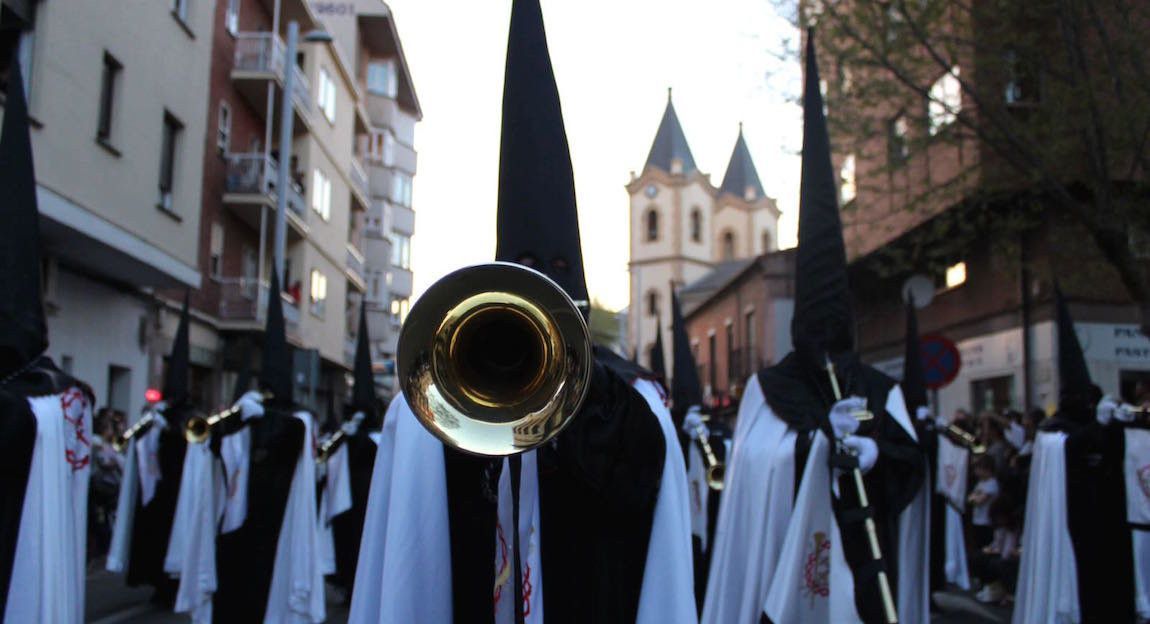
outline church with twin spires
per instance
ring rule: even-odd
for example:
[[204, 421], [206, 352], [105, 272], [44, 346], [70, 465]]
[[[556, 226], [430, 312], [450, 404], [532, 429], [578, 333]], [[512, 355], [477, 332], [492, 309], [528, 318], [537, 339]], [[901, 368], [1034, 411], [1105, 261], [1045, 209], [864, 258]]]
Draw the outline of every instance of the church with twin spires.
[[719, 271], [742, 264], [746, 259], [777, 249], [777, 226], [780, 213], [774, 199], [766, 195], [744, 139], [741, 123], [721, 185], [714, 185], [709, 174], [699, 171], [668, 92], [665, 110], [641, 174], [633, 174], [626, 188], [630, 198], [630, 302], [628, 318], [628, 344], [641, 365], [648, 366], [658, 330], [663, 332], [664, 362], [672, 363], [670, 324], [672, 287], [678, 289]]

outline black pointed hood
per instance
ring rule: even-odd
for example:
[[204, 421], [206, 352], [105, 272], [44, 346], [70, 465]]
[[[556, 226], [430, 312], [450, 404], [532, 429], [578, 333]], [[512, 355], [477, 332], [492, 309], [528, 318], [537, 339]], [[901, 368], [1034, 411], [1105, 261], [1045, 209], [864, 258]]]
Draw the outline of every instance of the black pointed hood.
[[359, 324], [353, 374], [353, 386], [351, 407], [353, 411], [362, 411], [365, 415], [365, 420], [374, 420], [377, 414], [377, 401], [370, 349], [370, 344], [366, 314], [366, 303], [361, 303]]
[[804, 361], [821, 366], [825, 355], [850, 351], [853, 347], [853, 320], [847, 278], [846, 254], [837, 200], [837, 186], [832, 164], [829, 137], [824, 112], [812, 30], [807, 39], [804, 96], [804, 135], [803, 139], [794, 312], [792, 327], [792, 339], [795, 350]]
[[250, 358], [246, 358], [244, 366], [240, 371], [233, 389], [232, 400], [233, 404], [239, 401], [242, 396], [250, 389], [252, 376]]
[[1093, 408], [1098, 399], [1097, 388], [1092, 382], [1076, 330], [1061, 289], [1055, 284], [1055, 301], [1057, 317], [1059, 389], [1059, 414], [1065, 420], [1087, 422], [1093, 418]]
[[36, 186], [26, 103], [20, 66], [14, 57], [8, 76], [8, 87], [0, 136], [0, 219], [4, 230], [0, 237], [0, 320], [0, 378], [26, 366], [48, 348], [48, 336], [42, 302], [39, 215], [36, 200]]
[[915, 408], [929, 406], [920, 344], [916, 309], [912, 294], [906, 306], [906, 315], [907, 319], [905, 345], [904, 373], [901, 385], [907, 406], [913, 417]]
[[525, 264], [548, 275], [577, 303], [582, 302], [585, 315], [589, 312], [589, 299], [584, 273], [572, 168], [559, 97], [550, 59], [539, 0], [513, 0], [505, 70], [498, 199], [496, 260]]
[[189, 327], [190, 316], [189, 307], [189, 295], [186, 291], [178, 326], [176, 331], [168, 361], [162, 388], [163, 399], [170, 405], [182, 404], [189, 399], [189, 356], [190, 350]]
[[661, 319], [656, 317], [656, 337], [649, 354], [649, 363], [651, 372], [653, 372], [663, 384], [667, 384], [667, 370], [665, 360], [665, 350], [661, 323]]
[[673, 380], [671, 392], [674, 409], [677, 414], [685, 413], [686, 409], [694, 405], [702, 405], [703, 394], [696, 363], [693, 356], [678, 297], [672, 288], [671, 299], [672, 306]]
[[274, 395], [267, 403], [282, 406], [289, 406], [293, 404], [292, 361], [292, 353], [287, 341], [279, 278], [273, 268], [270, 281], [266, 314], [266, 324], [263, 348], [263, 356], [259, 378], [259, 385], [262, 390], [269, 391]]

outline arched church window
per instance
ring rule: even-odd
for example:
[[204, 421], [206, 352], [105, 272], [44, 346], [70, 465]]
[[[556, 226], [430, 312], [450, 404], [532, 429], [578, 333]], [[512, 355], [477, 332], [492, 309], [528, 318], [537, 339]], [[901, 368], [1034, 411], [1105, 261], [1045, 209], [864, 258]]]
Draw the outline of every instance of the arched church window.
[[692, 211], [690, 217], [690, 229], [692, 242], [701, 242], [702, 236], [702, 217], [701, 210], [696, 206]]
[[769, 230], [764, 230], [761, 235], [761, 249], [762, 253], [767, 253], [772, 251], [772, 245], [771, 234]]
[[646, 215], [646, 239], [648, 242], [658, 240], [659, 224], [659, 215], [657, 209], [651, 208]]
[[735, 257], [735, 242], [734, 233], [728, 229], [722, 234], [721, 241], [721, 258], [725, 261], [733, 260]]
[[659, 294], [655, 289], [647, 292], [647, 312], [649, 316], [659, 316]]

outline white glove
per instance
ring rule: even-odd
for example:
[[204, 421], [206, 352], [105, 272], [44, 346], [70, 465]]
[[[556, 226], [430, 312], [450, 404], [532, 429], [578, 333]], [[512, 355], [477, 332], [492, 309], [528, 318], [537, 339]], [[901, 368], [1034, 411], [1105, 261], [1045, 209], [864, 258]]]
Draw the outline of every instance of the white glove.
[[240, 408], [241, 415], [241, 419], [246, 421], [251, 418], [264, 416], [263, 397], [261, 393], [253, 390], [247, 392], [234, 404]]
[[836, 439], [841, 439], [856, 432], [859, 425], [855, 415], [866, 410], [866, 401], [863, 397], [851, 396], [836, 402], [832, 407], [829, 414], [829, 419]]
[[699, 436], [700, 434], [705, 436], [709, 435], [709, 431], [702, 419], [701, 410], [699, 406], [692, 406], [688, 409], [680, 429], [686, 434], [693, 437]]
[[344, 422], [341, 426], [341, 428], [347, 436], [351, 436], [357, 433], [359, 427], [365, 417], [364, 413], [362, 411], [358, 412], [355, 412], [350, 420]]
[[1137, 408], [1127, 404], [1122, 404], [1114, 415], [1115, 418], [1122, 422], [1127, 423], [1133, 422], [1135, 417]]
[[161, 400], [144, 408], [144, 413], [152, 413], [152, 426], [158, 430], [163, 430], [167, 428], [167, 422], [163, 415], [169, 405], [166, 402]]
[[1017, 450], [1021, 449], [1025, 442], [1025, 428], [1017, 422], [1010, 422], [1008, 427], [1004, 432], [1004, 437], [1009, 444]]
[[1112, 419], [1116, 417], [1121, 410], [1121, 407], [1117, 401], [1108, 395], [1105, 395], [1099, 402], [1096, 407], [1096, 417], [1098, 422], [1103, 425], [1107, 425]]
[[930, 408], [923, 406], [919, 406], [916, 410], [915, 414], [918, 421], [926, 421], [931, 417], [931, 413]]
[[936, 427], [941, 430], [945, 429], [949, 426], [950, 422], [947, 417], [943, 415], [939, 415], [935, 420]]
[[842, 439], [843, 446], [850, 450], [858, 459], [860, 470], [865, 474], [873, 467], [877, 460], [878, 456], [878, 450], [876, 442], [869, 437], [849, 435]]

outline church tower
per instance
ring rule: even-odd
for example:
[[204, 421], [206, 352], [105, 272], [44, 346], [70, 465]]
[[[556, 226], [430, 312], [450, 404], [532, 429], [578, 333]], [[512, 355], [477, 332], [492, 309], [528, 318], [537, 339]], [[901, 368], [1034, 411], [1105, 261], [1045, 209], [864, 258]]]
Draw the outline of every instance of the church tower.
[[672, 285], [677, 288], [695, 282], [725, 263], [746, 259], [776, 248], [778, 210], [773, 199], [766, 196], [742, 134], [741, 127], [722, 185], [715, 188], [709, 176], [698, 169], [674, 107], [669, 89], [667, 104], [641, 175], [634, 175], [626, 188], [630, 198], [630, 298], [628, 335], [631, 349], [638, 349], [640, 365], [648, 366], [658, 327], [663, 328], [664, 361], [672, 362], [670, 327], [670, 297]]

